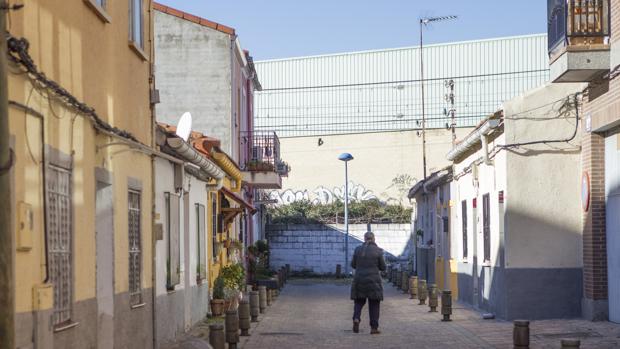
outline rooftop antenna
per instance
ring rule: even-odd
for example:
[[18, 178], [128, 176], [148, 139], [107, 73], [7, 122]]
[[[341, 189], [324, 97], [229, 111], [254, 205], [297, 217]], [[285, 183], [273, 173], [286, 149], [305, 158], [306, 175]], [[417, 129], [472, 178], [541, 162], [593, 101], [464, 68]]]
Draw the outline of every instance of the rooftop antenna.
[[176, 135], [181, 138], [185, 141], [187, 142], [188, 139], [191, 132], [192, 122], [192, 117], [190, 113], [189, 112], [185, 112], [181, 117], [177, 125], [176, 130]]

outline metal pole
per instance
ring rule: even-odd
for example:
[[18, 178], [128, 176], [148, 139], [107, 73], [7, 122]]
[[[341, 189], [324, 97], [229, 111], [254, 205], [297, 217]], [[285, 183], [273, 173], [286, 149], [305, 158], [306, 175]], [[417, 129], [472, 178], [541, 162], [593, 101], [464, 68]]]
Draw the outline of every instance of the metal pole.
[[349, 255], [348, 257], [349, 251], [348, 245], [349, 239], [349, 235], [348, 212], [348, 161], [345, 161], [345, 229], [346, 233], [345, 238], [345, 274], [348, 278], [349, 272]]
[[7, 52], [6, 34], [6, 12], [8, 8], [6, 1], [0, 1], [0, 192], [3, 196], [3, 200], [0, 200], [0, 233], [0, 314], [0, 349], [14, 349], [14, 284], [13, 276], [14, 270], [13, 247], [13, 236], [11, 228], [11, 207], [12, 199], [10, 195], [10, 171], [13, 161], [9, 145], [8, 110]]
[[424, 20], [420, 18], [420, 70], [421, 92], [421, 96], [422, 118], [422, 137], [423, 167], [423, 178], [426, 179], [427, 175], [426, 147], [426, 137], [425, 133], [426, 129], [425, 124], [425, 104], [424, 97], [425, 99], [424, 86], [424, 75], [423, 52], [423, 32]]

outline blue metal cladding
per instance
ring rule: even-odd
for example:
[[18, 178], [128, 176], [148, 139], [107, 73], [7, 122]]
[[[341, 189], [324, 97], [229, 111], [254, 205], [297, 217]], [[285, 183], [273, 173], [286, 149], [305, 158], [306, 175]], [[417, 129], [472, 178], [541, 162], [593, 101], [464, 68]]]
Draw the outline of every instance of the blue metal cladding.
[[[264, 91], [257, 92], [255, 100], [255, 127], [259, 130], [271, 130], [284, 137], [407, 130], [421, 129], [422, 114], [419, 47], [403, 48], [255, 62]], [[427, 128], [442, 128], [450, 124], [449, 105], [445, 97], [447, 92], [446, 81], [452, 79], [455, 84], [456, 127], [472, 126], [498, 109], [504, 101], [545, 83], [548, 79], [547, 35], [535, 35], [431, 45], [423, 49], [425, 72], [425, 115]]]

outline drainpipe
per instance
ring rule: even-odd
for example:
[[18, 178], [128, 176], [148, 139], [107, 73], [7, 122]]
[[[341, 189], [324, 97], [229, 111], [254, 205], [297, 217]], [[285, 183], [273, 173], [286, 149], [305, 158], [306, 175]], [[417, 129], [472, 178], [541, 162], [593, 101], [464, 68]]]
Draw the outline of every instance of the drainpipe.
[[8, 4], [4, 1], [0, 1], [0, 191], [5, 197], [0, 202], [0, 250], [0, 308], [4, 314], [0, 318], [0, 348], [9, 349], [14, 347], [15, 326], [14, 321], [15, 302], [14, 297], [14, 268], [13, 245], [13, 233], [11, 225], [5, 222], [12, 222], [12, 213], [11, 209], [12, 201], [10, 187], [10, 170], [14, 163], [14, 156], [9, 146], [8, 103], [7, 53], [6, 32], [6, 11], [8, 11]]
[[493, 165], [493, 161], [489, 158], [488, 143], [487, 137], [485, 134], [481, 134], [480, 138], [482, 146], [483, 154], [483, 161], [485, 165], [491, 166]]

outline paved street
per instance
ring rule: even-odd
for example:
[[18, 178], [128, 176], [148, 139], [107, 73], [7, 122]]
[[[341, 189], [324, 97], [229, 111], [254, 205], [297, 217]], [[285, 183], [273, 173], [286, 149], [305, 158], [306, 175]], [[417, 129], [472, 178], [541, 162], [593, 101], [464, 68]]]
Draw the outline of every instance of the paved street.
[[[278, 299], [261, 318], [261, 322], [253, 329], [251, 337], [242, 339], [241, 347], [246, 349], [263, 348], [457, 348], [510, 348], [512, 344], [512, 323], [492, 320], [481, 320], [478, 313], [455, 305], [453, 322], [443, 324], [438, 313], [428, 313], [428, 306], [421, 306], [388, 284], [384, 285], [386, 298], [381, 307], [381, 336], [370, 335], [366, 307], [358, 335], [351, 331], [351, 318], [352, 304], [349, 300], [349, 286], [342, 282], [303, 280], [292, 280], [285, 288]], [[531, 324], [531, 348], [559, 348], [560, 338], [582, 338], [582, 348], [620, 348], [620, 326], [609, 323], [595, 323], [579, 320], [563, 321], [538, 321]]]

